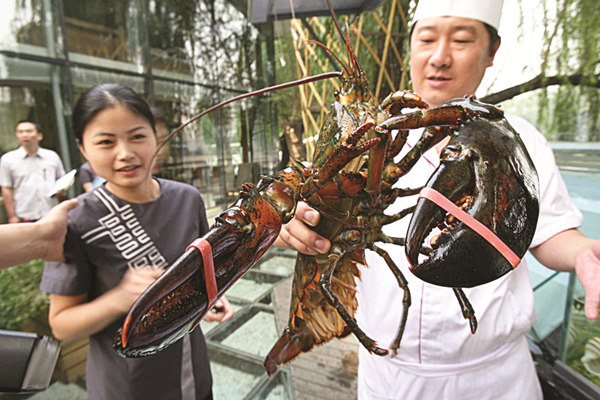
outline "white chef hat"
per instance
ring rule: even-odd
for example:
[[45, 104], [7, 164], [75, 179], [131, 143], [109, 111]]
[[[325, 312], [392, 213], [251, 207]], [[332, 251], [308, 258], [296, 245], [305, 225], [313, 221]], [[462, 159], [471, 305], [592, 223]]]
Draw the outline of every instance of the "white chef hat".
[[419, 20], [430, 17], [449, 16], [468, 18], [477, 20], [488, 24], [498, 30], [503, 6], [503, 0], [419, 0], [413, 21], [413, 23]]

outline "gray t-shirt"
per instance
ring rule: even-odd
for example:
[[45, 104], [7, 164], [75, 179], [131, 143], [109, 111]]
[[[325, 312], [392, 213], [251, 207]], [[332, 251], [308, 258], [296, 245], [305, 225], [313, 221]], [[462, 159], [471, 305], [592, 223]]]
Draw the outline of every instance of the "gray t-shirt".
[[[129, 267], [156, 265], [165, 268], [177, 259], [191, 242], [208, 231], [204, 202], [199, 192], [190, 185], [158, 178], [162, 191], [156, 200], [144, 204], [129, 203], [115, 196], [102, 186], [81, 195], [77, 207], [69, 213], [69, 225], [65, 245], [65, 263], [47, 262], [39, 289], [49, 293], [71, 296], [86, 293], [90, 301], [116, 286]], [[204, 399], [211, 389], [212, 382], [205, 341], [199, 327], [171, 346], [155, 355], [137, 359], [122, 358], [111, 347], [117, 328], [123, 324], [124, 316], [105, 329], [91, 336], [86, 372], [88, 399], [179, 399], [183, 398]], [[183, 396], [182, 387], [188, 388]]]

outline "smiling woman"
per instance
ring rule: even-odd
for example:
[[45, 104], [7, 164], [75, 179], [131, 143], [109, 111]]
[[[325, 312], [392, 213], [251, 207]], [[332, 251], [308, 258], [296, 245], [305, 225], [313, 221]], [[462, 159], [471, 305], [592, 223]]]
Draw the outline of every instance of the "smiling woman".
[[[89, 399], [121, 398], [125, 399], [182, 398], [183, 394], [197, 400], [210, 399], [212, 382], [204, 337], [198, 327], [159, 356], [140, 359], [121, 359], [112, 349], [112, 339], [117, 327], [123, 324], [124, 315], [143, 291], [185, 250], [185, 246], [208, 230], [203, 199], [196, 189], [186, 184], [152, 177], [150, 173], [157, 144], [154, 118], [148, 104], [133, 90], [117, 84], [103, 84], [93, 87], [83, 94], [73, 111], [73, 125], [80, 151], [98, 174], [107, 180], [105, 184], [79, 196], [78, 206], [70, 213], [65, 250], [65, 263], [46, 263], [40, 288], [50, 294], [49, 322], [54, 336], [61, 340], [90, 336], [90, 346], [87, 364], [86, 383]], [[207, 320], [230, 319], [233, 313], [230, 304], [222, 297], [219, 311], [208, 313]]]
[[127, 201], [141, 202], [154, 200], [160, 192], [159, 184], [146, 172], [151, 169], [150, 164], [157, 145], [157, 141], [154, 117], [145, 101], [129, 88], [115, 84], [97, 85], [84, 94], [76, 106], [73, 115], [74, 133], [82, 155], [88, 160], [96, 173], [107, 180], [106, 187], [109, 191]]
[[93, 167], [97, 174], [107, 179], [106, 189], [127, 201], [138, 203], [154, 200], [160, 192], [159, 184], [147, 172], [151, 167], [152, 158], [157, 146], [156, 135], [150, 121], [120, 104], [100, 112], [89, 121], [80, 141], [79, 148], [82, 154]]

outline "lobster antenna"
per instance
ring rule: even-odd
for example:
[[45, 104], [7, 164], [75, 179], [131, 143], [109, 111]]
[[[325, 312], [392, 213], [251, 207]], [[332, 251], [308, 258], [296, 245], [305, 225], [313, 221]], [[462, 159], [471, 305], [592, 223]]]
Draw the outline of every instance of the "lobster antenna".
[[342, 67], [347, 74], [350, 75], [349, 65], [347, 66], [339, 59], [333, 51], [322, 43], [314, 40], [309, 40], [306, 42], [315, 44], [320, 46], [324, 49], [335, 58]]
[[[355, 67], [351, 53], [349, 42], [349, 38], [350, 38], [349, 34], [348, 29], [347, 29], [343, 40], [344, 40], [348, 62], [349, 68], [351, 69], [353, 77], [356, 77], [355, 68]], [[348, 27], [346, 23], [346, 28], [349, 28]]]
[[[196, 121], [205, 115], [230, 103], [246, 98], [259, 95], [278, 90], [326, 79], [340, 77], [343, 73], [337, 71], [320, 74], [285, 83], [272, 86], [245, 93], [237, 96], [213, 106], [198, 114], [171, 132], [159, 145], [155, 151], [150, 163], [152, 165], [161, 149], [165, 146], [167, 142], [173, 138], [179, 132], [192, 123]], [[146, 178], [151, 172], [151, 168], [147, 169]]]
[[[357, 56], [352, 47], [353, 39], [353, 34], [354, 30], [350, 28], [347, 24], [347, 28], [349, 33], [349, 37], [348, 41], [350, 45], [350, 50], [348, 51], [352, 54], [353, 64], [357, 72], [359, 73], [363, 72], [361, 67], [359, 62], [358, 64]], [[351, 21], [350, 25], [353, 25], [353, 22]], [[356, 20], [358, 17], [357, 15]]]
[[[331, 4], [331, 0], [327, 0], [328, 7], [331, 14], [337, 30], [340, 36], [344, 42], [346, 47], [349, 61], [349, 66], [352, 66], [356, 64], [356, 58], [352, 49], [349, 44], [347, 39], [340, 26], [336, 15]], [[355, 74], [355, 70], [356, 69], [352, 68], [353, 76]]]
[[331, 14], [332, 19], [333, 17], [333, 21], [335, 24], [335, 26], [343, 41], [346, 46], [346, 51], [348, 51], [348, 42], [346, 39], [346, 37], [342, 31], [342, 28], [341, 28], [334, 11], [333, 12], [333, 7], [331, 4], [331, 0], [327, 0], [327, 6], [329, 7], [329, 11]]
[[354, 53], [352, 47], [352, 40], [350, 28], [348, 24], [346, 22], [346, 41], [345, 39], [347, 51], [350, 65], [352, 66], [352, 70], [355, 78], [358, 78], [358, 72], [357, 61]]

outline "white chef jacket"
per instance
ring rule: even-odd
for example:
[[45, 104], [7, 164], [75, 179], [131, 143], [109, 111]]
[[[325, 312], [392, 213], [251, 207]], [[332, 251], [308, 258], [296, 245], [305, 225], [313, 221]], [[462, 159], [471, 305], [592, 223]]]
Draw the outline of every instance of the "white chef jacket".
[[[542, 394], [525, 336], [536, 320], [532, 287], [525, 261], [510, 273], [490, 283], [464, 290], [474, 309], [478, 324], [477, 333], [471, 334], [468, 321], [463, 318], [459, 304], [452, 289], [425, 283], [410, 272], [403, 247], [377, 243], [387, 251], [408, 280], [412, 303], [409, 309], [407, 325], [397, 355], [382, 357], [370, 354], [361, 345], [359, 350], [358, 399], [462, 399], [542, 399]], [[583, 218], [581, 213], [572, 203], [555, 162], [552, 150], [542, 134], [532, 125], [522, 118], [506, 116], [510, 123], [521, 136], [535, 164], [540, 180], [540, 216], [531, 247], [535, 247], [561, 231], [580, 226]], [[362, 268], [361, 280], [358, 284], [358, 302], [357, 319], [360, 327], [382, 347], [388, 348], [396, 336], [401, 319], [403, 293], [386, 263], [375, 252], [367, 251], [366, 258], [368, 267]], [[409, 173], [398, 182], [397, 187], [422, 187], [439, 163], [439, 157], [433, 148], [426, 153]], [[410, 217], [383, 227], [388, 236], [405, 237]], [[393, 214], [415, 203], [416, 195], [399, 199], [386, 210], [386, 214]], [[409, 136], [408, 143], [414, 145], [421, 135], [421, 130], [415, 130]]]

